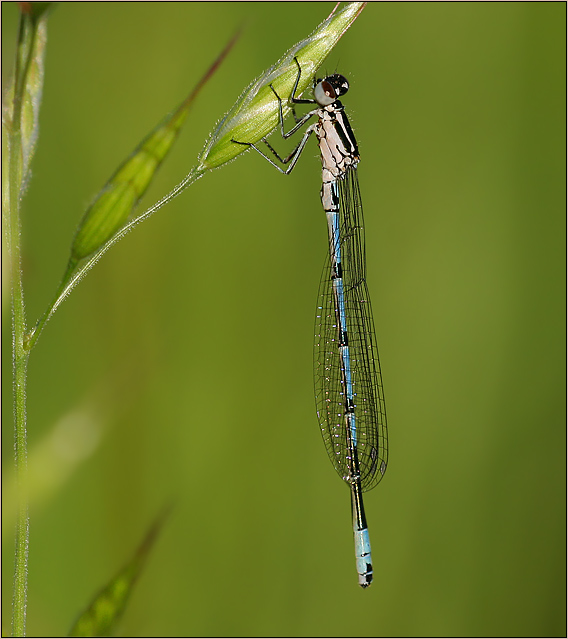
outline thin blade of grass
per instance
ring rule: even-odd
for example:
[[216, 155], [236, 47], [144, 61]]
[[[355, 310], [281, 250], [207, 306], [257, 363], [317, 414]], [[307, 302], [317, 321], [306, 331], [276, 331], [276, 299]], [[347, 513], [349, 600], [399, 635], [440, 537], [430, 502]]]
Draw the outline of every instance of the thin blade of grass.
[[204, 171], [199, 172], [193, 171], [169, 194], [152, 207], [137, 217], [133, 217], [134, 209], [148, 187], [157, 170], [172, 147], [195, 99], [233, 47], [240, 34], [239, 30], [228, 43], [188, 96], [176, 110], [165, 118], [138, 146], [130, 156], [118, 168], [84, 215], [72, 244], [70, 260], [54, 299], [28, 335], [26, 342], [27, 351], [32, 349], [44, 327], [65, 298], [82, 278], [106, 251], [134, 227], [176, 194], [203, 175]]
[[111, 238], [130, 218], [136, 205], [147, 189], [159, 167], [172, 147], [195, 99], [200, 91], [216, 70], [236, 41], [237, 35], [235, 35], [214, 63], [198, 83], [191, 93], [173, 113], [167, 116], [140, 144], [125, 162], [121, 165], [103, 188], [85, 214], [78, 228], [71, 250], [70, 268], [81, 260], [91, 255]]
[[94, 598], [90, 604], [79, 617], [69, 633], [69, 637], [104, 637], [111, 636], [124, 611], [134, 586], [142, 571], [156, 539], [170, 511], [168, 506], [158, 517], [149, 530], [145, 538], [130, 560], [109, 582]]

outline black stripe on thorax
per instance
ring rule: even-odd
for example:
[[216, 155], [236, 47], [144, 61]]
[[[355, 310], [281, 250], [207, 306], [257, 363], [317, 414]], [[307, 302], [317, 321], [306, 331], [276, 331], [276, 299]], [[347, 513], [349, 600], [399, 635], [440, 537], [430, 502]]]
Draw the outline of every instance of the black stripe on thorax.
[[343, 106], [338, 99], [333, 105], [334, 127], [344, 146], [349, 152], [350, 156], [355, 157], [359, 157], [358, 146], [353, 132]]

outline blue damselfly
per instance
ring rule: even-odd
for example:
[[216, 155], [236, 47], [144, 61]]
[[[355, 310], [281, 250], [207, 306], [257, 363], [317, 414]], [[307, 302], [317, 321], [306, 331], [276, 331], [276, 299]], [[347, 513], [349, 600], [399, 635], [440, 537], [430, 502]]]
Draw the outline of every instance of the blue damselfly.
[[[366, 264], [362, 206], [356, 169], [360, 158], [357, 143], [339, 98], [347, 92], [349, 86], [345, 76], [334, 74], [314, 82], [314, 99], [297, 98], [295, 94], [301, 75], [300, 65], [295, 57], [298, 73], [289, 101], [296, 123], [288, 133], [284, 131], [282, 100], [270, 84], [279, 104], [281, 134], [284, 139], [290, 137], [314, 116], [318, 119], [308, 127], [296, 148], [285, 158], [281, 158], [267, 141], [263, 140], [276, 159], [287, 168], [280, 166], [253, 144], [233, 141], [251, 146], [282, 173], [289, 174], [294, 168], [312, 132], [318, 139], [322, 163], [322, 180], [321, 197], [327, 220], [329, 240], [329, 251], [323, 271], [319, 292], [316, 319], [314, 367], [317, 413], [326, 449], [336, 471], [350, 487], [357, 568], [359, 583], [364, 588], [370, 585], [373, 577], [370, 542], [363, 503], [362, 492], [374, 487], [385, 473], [387, 464], [387, 436], [385, 407], [373, 319], [366, 281]], [[294, 107], [298, 104], [316, 104], [315, 108], [298, 119]]]

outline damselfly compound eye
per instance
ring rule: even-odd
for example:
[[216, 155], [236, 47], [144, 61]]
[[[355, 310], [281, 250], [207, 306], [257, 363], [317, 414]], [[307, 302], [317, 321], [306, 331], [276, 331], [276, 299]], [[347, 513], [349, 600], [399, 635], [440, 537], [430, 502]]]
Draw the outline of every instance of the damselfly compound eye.
[[314, 91], [314, 95], [315, 99], [319, 105], [324, 106], [328, 106], [332, 104], [336, 101], [337, 97], [336, 91], [332, 85], [325, 78], [315, 86]]
[[318, 81], [314, 89], [314, 96], [318, 104], [322, 106], [328, 106], [334, 103], [338, 98], [346, 93], [349, 88], [349, 84], [346, 78], [339, 74], [335, 74], [328, 76], [322, 80]]

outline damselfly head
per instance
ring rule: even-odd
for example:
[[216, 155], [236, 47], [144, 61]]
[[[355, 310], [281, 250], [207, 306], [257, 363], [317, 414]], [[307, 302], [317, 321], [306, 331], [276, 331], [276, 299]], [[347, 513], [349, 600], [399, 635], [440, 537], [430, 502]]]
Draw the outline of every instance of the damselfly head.
[[335, 74], [328, 76], [322, 80], [318, 81], [314, 89], [314, 96], [318, 104], [322, 106], [327, 106], [333, 104], [338, 98], [346, 93], [349, 88], [349, 84], [346, 78], [339, 74]]

